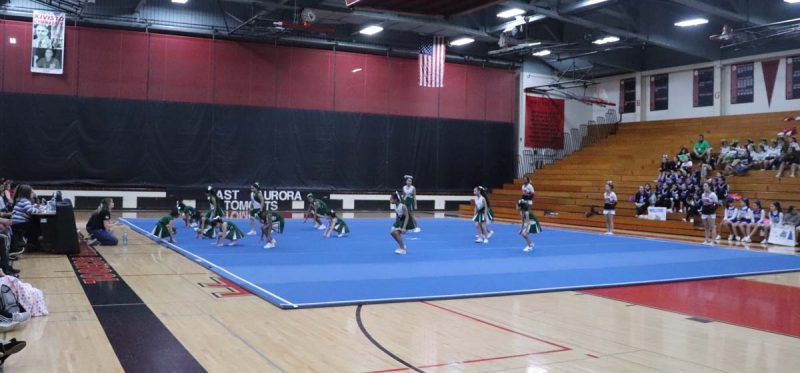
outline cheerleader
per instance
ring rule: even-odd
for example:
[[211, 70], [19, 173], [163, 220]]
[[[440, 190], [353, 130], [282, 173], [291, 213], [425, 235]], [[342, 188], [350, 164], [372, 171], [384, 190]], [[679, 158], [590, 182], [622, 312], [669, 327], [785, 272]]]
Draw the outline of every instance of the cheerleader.
[[416, 192], [416, 188], [412, 184], [413, 180], [413, 176], [409, 175], [405, 175], [405, 184], [402, 189], [403, 191], [403, 202], [406, 206], [411, 213], [412, 211], [411, 217], [415, 226], [413, 232], [420, 232], [421, 230], [414, 216], [413, 211], [417, 211]]
[[321, 222], [320, 216], [324, 216], [327, 214], [328, 208], [326, 204], [321, 200], [314, 197], [312, 193], [310, 193], [306, 196], [309, 203], [307, 211], [305, 215], [304, 223], [308, 218], [312, 218], [314, 222], [314, 228], [320, 230], [325, 230], [326, 226]]
[[392, 227], [390, 234], [399, 246], [395, 251], [396, 254], [403, 255], [407, 254], [407, 248], [403, 240], [402, 235], [406, 233], [410, 229], [414, 229], [415, 227], [413, 221], [410, 216], [410, 212], [407, 206], [401, 203], [401, 198], [399, 192], [394, 192], [390, 198], [390, 203], [395, 205], [396, 220]]
[[771, 204], [769, 213], [767, 215], [766, 224], [763, 224], [763, 239], [760, 243], [764, 244], [768, 243], [769, 236], [772, 225], [779, 225], [783, 224], [783, 220], [784, 214], [781, 207], [780, 203], [776, 201]]
[[247, 235], [256, 235], [256, 220], [259, 219], [260, 212], [262, 211], [262, 207], [266, 206], [265, 200], [260, 188], [260, 184], [258, 182], [254, 182], [251, 186], [251, 198], [250, 221], [250, 230]]
[[521, 218], [521, 227], [519, 233], [527, 243], [526, 247], [522, 250], [525, 252], [529, 252], [533, 250], [534, 244], [530, 238], [529, 233], [537, 234], [542, 232], [540, 223], [533, 213], [530, 203], [530, 200], [520, 199], [517, 204], [517, 208]]
[[232, 222], [228, 221], [224, 221], [221, 216], [216, 216], [211, 220], [212, 227], [218, 230], [217, 236], [217, 240], [214, 246], [223, 246], [222, 240], [225, 239], [229, 240], [228, 246], [233, 246], [236, 242], [238, 240], [244, 237], [244, 233]]
[[[732, 203], [732, 199], [725, 199], [724, 205], [725, 209], [725, 214], [722, 221], [717, 229], [720, 234], [723, 228], [727, 228], [729, 232], [728, 241], [733, 240], [734, 234], [734, 225], [738, 219], [738, 210]], [[719, 233], [716, 237], [717, 242], [721, 239], [721, 236]]]
[[475, 197], [475, 210], [473, 220], [475, 223], [477, 235], [475, 243], [482, 243], [487, 244], [493, 232], [488, 229], [487, 223], [491, 218], [489, 203], [484, 188], [480, 186], [474, 188], [473, 193]]
[[607, 182], [604, 189], [604, 207], [603, 214], [605, 217], [607, 229], [606, 235], [613, 235], [614, 224], [613, 223], [613, 218], [615, 214], [615, 208], [618, 201], [616, 193], [612, 190], [614, 189], [613, 183]]
[[[716, 214], [716, 209], [719, 204], [719, 200], [715, 192], [711, 188], [710, 183], [706, 182], [703, 185], [703, 192], [700, 198], [700, 208], [701, 218], [704, 229], [704, 240], [703, 244], [713, 246], [713, 241], [711, 240], [715, 237], [716, 226], [715, 222]], [[716, 236], [716, 239], [719, 240], [719, 236]]]
[[174, 244], [178, 242], [175, 239], [175, 233], [176, 229], [174, 226], [174, 220], [179, 217], [179, 213], [177, 208], [173, 208], [168, 215], [165, 216], [160, 219], [151, 233], [155, 236], [162, 240], [165, 238], [169, 237], [169, 242]]
[[[325, 238], [329, 238], [332, 231], [336, 231], [339, 237], [343, 237], [350, 233], [349, 227], [343, 219], [338, 217], [334, 210], [330, 209], [327, 214], [329, 220], [327, 229], [323, 235]], [[407, 209], [409, 207], [406, 205]]]
[[265, 211], [263, 210], [259, 213], [258, 217], [261, 224], [261, 231], [260, 242], [267, 242], [263, 247], [267, 249], [276, 247], [276, 241], [271, 232], [283, 233], [285, 224], [284, 217], [276, 212]]
[[190, 227], [194, 228], [198, 226], [197, 220], [198, 222], [200, 219], [199, 215], [194, 207], [185, 205], [182, 201], [177, 201], [177, 210], [180, 216], [184, 221], [186, 227]]
[[201, 221], [200, 227], [197, 231], [197, 238], [203, 236], [213, 238], [215, 230], [213, 228], [211, 221], [215, 216], [224, 216], [225, 214], [217, 198], [216, 192], [213, 186], [209, 185], [206, 192], [209, 205], [209, 209], [206, 213]]
[[752, 210], [752, 217], [753, 215], [752, 223], [748, 226], [749, 234], [742, 241], [747, 243], [752, 242], [752, 235], [759, 230], [759, 228], [763, 229], [764, 227], [768, 225], [767, 220], [767, 216], [766, 212], [762, 207], [761, 200], [756, 200], [754, 203], [754, 207]]
[[748, 198], [742, 198], [742, 205], [739, 209], [737, 215], [738, 217], [735, 224], [733, 224], [733, 230], [737, 241], [744, 242], [750, 242], [745, 239], [750, 236], [750, 226], [753, 221], [753, 211], [750, 207]]

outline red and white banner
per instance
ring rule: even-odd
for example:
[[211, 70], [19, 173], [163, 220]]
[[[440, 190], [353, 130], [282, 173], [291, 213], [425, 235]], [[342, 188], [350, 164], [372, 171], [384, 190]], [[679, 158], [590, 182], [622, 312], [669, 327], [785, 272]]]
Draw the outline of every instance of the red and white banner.
[[563, 99], [555, 99], [544, 97], [526, 96], [525, 121], [525, 147], [540, 148], [563, 149], [564, 133], [564, 124], [565, 102]]

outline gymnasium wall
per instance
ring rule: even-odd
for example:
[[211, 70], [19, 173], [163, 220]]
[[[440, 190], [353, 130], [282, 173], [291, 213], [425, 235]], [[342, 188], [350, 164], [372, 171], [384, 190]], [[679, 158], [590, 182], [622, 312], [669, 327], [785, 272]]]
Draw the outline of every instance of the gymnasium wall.
[[[120, 186], [182, 186], [215, 183], [246, 185], [257, 179], [271, 186], [298, 186], [361, 190], [395, 187], [406, 172], [418, 177], [417, 185], [430, 191], [467, 190], [477, 184], [500, 185], [514, 177], [515, 148], [514, 130], [517, 72], [447, 63], [444, 89], [418, 87], [417, 60], [362, 54], [96, 28], [68, 27], [63, 76], [30, 73], [31, 27], [29, 22], [0, 21], [0, 111], [0, 130], [7, 144], [0, 152], [7, 159], [25, 160], [0, 164], [0, 175], [38, 183], [87, 183]], [[12, 36], [18, 40], [16, 44], [7, 43]]]
[[[800, 55], [800, 50], [792, 50], [777, 53], [773, 53], [678, 67], [609, 77], [596, 80], [601, 83], [590, 88], [590, 94], [619, 104], [620, 80], [633, 77], [637, 79], [636, 92], [637, 101], [636, 112], [622, 115], [623, 122], [631, 122], [747, 114], [800, 110], [800, 99], [787, 99], [786, 90], [786, 58]], [[753, 102], [731, 104], [731, 64], [754, 62], [754, 70]], [[714, 67], [714, 97], [713, 106], [705, 107], [693, 107], [693, 89], [694, 69]], [[650, 77], [659, 74], [668, 74], [668, 110], [651, 111], [649, 106], [650, 94]], [[772, 96], [772, 100], [768, 103], [766, 85], [762, 69], [762, 61], [771, 61], [779, 60]], [[602, 108], [595, 108], [595, 115], [601, 115]]]

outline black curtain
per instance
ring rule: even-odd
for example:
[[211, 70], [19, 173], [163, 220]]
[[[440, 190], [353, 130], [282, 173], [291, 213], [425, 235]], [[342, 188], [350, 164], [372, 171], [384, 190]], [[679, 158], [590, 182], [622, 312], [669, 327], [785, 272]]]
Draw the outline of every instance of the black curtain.
[[0, 97], [1, 176], [38, 184], [169, 187], [202, 187], [209, 184], [231, 187], [244, 187], [255, 181], [274, 188], [298, 188], [365, 192], [394, 190], [403, 184], [403, 174], [414, 174], [416, 187], [427, 192], [464, 192], [476, 185], [499, 186], [513, 179], [516, 150], [513, 125], [506, 123], [366, 114], [184, 103], [176, 103], [3, 93]]

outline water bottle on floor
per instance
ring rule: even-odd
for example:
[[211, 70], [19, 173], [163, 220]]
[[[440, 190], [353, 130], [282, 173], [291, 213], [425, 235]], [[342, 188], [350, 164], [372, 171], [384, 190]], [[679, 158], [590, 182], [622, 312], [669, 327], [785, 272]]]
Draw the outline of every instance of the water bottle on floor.
[[124, 230], [123, 233], [122, 238], [122, 242], [124, 247], [127, 248], [128, 244], [128, 234], [127, 230]]

